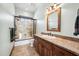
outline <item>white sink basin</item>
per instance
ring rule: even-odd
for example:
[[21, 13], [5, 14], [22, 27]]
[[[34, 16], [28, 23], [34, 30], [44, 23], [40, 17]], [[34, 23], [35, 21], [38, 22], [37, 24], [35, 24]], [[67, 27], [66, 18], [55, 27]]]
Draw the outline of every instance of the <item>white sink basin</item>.
[[48, 39], [52, 39], [50, 40], [57, 38], [54, 36], [43, 35], [41, 36]]
[[54, 36], [52, 36], [52, 38], [57, 38]]
[[49, 35], [42, 35], [43, 37], [47, 37]]
[[50, 36], [52, 37], [48, 37], [48, 39], [52, 40], [57, 38], [54, 36]]

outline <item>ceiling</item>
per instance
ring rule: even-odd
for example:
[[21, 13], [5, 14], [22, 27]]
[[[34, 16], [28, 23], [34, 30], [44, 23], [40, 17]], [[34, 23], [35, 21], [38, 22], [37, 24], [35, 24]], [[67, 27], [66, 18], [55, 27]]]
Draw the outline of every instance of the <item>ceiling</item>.
[[18, 9], [23, 11], [34, 12], [36, 9], [36, 5], [31, 3], [16, 3], [15, 5], [15, 9]]
[[33, 13], [38, 9], [42, 8], [46, 8], [53, 3], [15, 3], [14, 6], [15, 4], [15, 9], [20, 9], [18, 10], [29, 12]]

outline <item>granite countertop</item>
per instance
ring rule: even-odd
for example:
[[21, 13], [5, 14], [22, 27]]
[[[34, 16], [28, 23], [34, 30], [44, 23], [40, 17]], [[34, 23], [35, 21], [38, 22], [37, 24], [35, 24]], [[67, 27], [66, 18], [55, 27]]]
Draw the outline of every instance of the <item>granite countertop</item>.
[[72, 40], [63, 39], [58, 37], [45, 35], [41, 34], [35, 34], [35, 36], [37, 36], [41, 38], [54, 44], [60, 46], [69, 50], [77, 54], [78, 56], [79, 54], [79, 42], [71, 41]]

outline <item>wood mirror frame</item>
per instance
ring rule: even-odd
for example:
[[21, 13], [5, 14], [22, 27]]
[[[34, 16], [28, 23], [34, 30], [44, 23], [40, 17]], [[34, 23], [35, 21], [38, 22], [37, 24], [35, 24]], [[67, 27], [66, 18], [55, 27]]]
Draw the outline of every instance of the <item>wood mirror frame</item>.
[[[58, 8], [54, 11], [49, 13], [48, 15], [47, 13], [47, 31], [51, 31], [60, 32], [61, 30], [60, 31], [61, 23], [61, 8], [60, 7]], [[53, 13], [55, 12], [56, 13], [58, 18], [57, 19], [57, 28], [53, 28], [53, 26], [51, 30], [49, 27], [49, 16]], [[53, 22], [52, 21], [52, 23], [53, 23]]]

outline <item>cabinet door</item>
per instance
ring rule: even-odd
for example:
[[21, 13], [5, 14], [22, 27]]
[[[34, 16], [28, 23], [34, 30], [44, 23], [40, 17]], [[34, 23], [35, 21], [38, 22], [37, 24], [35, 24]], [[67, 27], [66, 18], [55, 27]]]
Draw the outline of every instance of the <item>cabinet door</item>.
[[44, 50], [44, 56], [52, 56], [53, 54], [52, 55], [52, 50], [49, 49], [45, 47]]
[[44, 48], [42, 44], [40, 42], [38, 49], [39, 47], [39, 55], [44, 56]]
[[49, 42], [45, 41], [42, 40], [43, 44], [43, 46], [44, 56], [52, 56], [53, 55], [53, 51], [52, 46]]
[[65, 50], [56, 46], [55, 45], [54, 49], [55, 47], [53, 55], [54, 54], [56, 56], [73, 56], [73, 54], [69, 52], [68, 52]]

